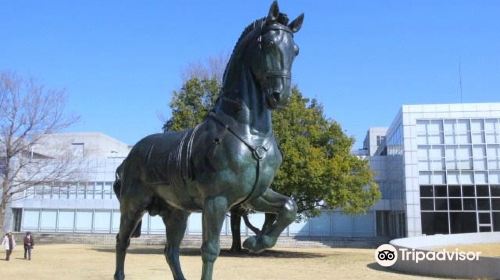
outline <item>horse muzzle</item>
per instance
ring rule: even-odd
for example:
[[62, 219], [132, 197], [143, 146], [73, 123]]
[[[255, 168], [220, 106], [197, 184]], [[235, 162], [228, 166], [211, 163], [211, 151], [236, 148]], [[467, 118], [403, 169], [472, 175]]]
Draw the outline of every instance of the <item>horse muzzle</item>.
[[289, 97], [291, 92], [290, 86], [291, 76], [287, 73], [269, 73], [266, 76], [266, 83], [267, 87], [264, 91], [267, 106], [271, 109], [275, 109], [284, 107], [288, 102]]
[[270, 91], [266, 92], [265, 96], [266, 104], [268, 108], [273, 110], [276, 109], [281, 109], [285, 107], [288, 104], [291, 93], [290, 89], [285, 90], [287, 91]]

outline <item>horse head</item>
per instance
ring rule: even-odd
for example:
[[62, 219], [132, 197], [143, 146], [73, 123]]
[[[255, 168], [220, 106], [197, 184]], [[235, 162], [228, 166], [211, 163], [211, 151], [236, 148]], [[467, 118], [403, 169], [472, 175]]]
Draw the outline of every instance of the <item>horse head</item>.
[[291, 92], [291, 70], [294, 59], [299, 54], [299, 48], [294, 41], [294, 34], [300, 30], [304, 17], [303, 13], [290, 23], [287, 15], [280, 12], [277, 2], [275, 0], [271, 6], [267, 17], [256, 21], [246, 29], [237, 44], [239, 51], [239, 55], [237, 55], [250, 70], [253, 77], [259, 90], [264, 96], [266, 106], [270, 109], [274, 109], [285, 106], [289, 99]]
[[291, 69], [294, 58], [299, 54], [299, 49], [294, 41], [293, 34], [299, 31], [303, 23], [304, 15], [301, 15], [289, 24], [287, 15], [279, 12], [279, 8], [276, 0], [271, 6], [268, 15], [262, 23], [259, 34], [253, 43], [258, 46], [248, 48], [249, 52], [247, 57], [252, 59], [248, 62], [252, 72], [255, 77], [262, 92], [265, 96], [266, 104], [270, 109], [275, 109], [283, 106], [287, 104], [291, 91]]

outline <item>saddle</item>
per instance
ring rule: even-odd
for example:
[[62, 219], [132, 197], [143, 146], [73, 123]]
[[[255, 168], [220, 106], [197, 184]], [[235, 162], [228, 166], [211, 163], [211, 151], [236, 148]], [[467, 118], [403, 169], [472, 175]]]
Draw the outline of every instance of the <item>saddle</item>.
[[166, 160], [166, 164], [167, 174], [169, 174], [169, 184], [179, 185], [184, 184], [189, 180], [193, 179], [193, 172], [191, 164], [191, 159], [194, 139], [195, 139], [197, 132], [202, 123], [201, 123], [192, 128], [184, 131], [179, 141], [175, 147], [168, 153]]

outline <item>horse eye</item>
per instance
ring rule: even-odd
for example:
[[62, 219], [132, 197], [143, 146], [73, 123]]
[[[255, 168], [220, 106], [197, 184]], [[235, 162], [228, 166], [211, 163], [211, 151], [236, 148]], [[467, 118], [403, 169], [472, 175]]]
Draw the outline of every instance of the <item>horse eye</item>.
[[296, 45], [294, 45], [294, 47], [295, 55], [298, 56], [299, 52], [299, 47]]

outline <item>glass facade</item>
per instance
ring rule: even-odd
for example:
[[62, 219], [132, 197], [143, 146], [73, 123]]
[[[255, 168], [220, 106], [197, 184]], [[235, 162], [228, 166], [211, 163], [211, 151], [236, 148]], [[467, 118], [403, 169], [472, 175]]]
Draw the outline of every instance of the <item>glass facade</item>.
[[419, 184], [422, 233], [426, 234], [500, 231], [500, 118], [444, 118], [442, 119], [416, 120], [417, 132]]
[[93, 199], [102, 200], [109, 200], [114, 198], [115, 196], [112, 189], [113, 182], [101, 182], [71, 183], [73, 182], [58, 182], [51, 185], [40, 185], [29, 188], [24, 191], [24, 198], [28, 199], [47, 200], [51, 199], [54, 200], [95, 200]]

